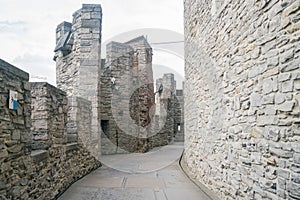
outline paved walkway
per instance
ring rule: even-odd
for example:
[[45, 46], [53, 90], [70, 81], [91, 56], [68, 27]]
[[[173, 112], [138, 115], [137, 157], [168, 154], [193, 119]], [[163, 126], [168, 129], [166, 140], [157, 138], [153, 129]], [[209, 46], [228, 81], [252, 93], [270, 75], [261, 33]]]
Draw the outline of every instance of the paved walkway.
[[107, 200], [180, 200], [184, 199], [189, 200], [210, 200], [210, 198], [201, 190], [190, 181], [182, 171], [179, 165], [179, 158], [183, 149], [182, 143], [176, 143], [153, 151], [145, 154], [129, 154], [104, 156], [100, 159], [106, 166], [101, 167], [72, 185], [59, 199], [62, 200], [90, 200], [94, 199]]

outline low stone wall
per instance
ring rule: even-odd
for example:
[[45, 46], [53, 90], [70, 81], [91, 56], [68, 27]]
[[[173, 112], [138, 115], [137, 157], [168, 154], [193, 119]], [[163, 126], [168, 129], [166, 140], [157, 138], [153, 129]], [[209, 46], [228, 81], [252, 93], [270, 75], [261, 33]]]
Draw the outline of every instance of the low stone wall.
[[300, 55], [299, 30], [300, 0], [271, 1], [259, 0], [240, 1], [227, 0], [222, 1], [212, 0], [185, 0], [185, 32], [186, 78], [184, 90], [185, 104], [185, 157], [190, 171], [203, 183], [218, 194], [221, 199], [300, 199], [300, 145], [299, 141], [300, 91]]
[[[80, 140], [68, 144], [67, 125], [68, 101], [65, 92], [62, 91], [46, 83], [28, 83], [28, 74], [1, 60], [0, 61], [0, 80], [1, 84], [0, 103], [0, 142], [0, 172], [0, 199], [46, 199], [53, 198], [69, 186], [68, 185], [101, 165], [100, 163], [91, 156]], [[8, 108], [7, 100], [8, 96], [8, 90], [18, 91], [18, 106], [17, 110], [12, 110]]]

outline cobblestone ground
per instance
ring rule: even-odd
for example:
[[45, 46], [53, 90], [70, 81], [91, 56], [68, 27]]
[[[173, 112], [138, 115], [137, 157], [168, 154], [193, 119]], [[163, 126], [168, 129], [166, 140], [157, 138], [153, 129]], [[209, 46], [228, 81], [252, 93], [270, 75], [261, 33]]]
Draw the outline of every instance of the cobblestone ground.
[[177, 143], [156, 150], [143, 155], [139, 154], [111, 155], [102, 158], [102, 162], [107, 165], [96, 170], [71, 186], [59, 199], [62, 200], [86, 200], [90, 199], [113, 200], [175, 200], [179, 199], [200, 200], [212, 199], [189, 180], [179, 166], [179, 158], [183, 149], [183, 144]]

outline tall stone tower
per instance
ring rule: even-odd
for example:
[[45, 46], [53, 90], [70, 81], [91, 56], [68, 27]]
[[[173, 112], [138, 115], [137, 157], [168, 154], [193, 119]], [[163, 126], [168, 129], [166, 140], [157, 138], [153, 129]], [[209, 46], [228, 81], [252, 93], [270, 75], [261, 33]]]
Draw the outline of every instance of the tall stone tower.
[[[134, 107], [137, 109], [136, 112], [132, 112], [132, 118], [140, 125], [138, 126], [144, 127], [148, 126], [151, 122], [151, 107], [155, 104], [154, 87], [153, 75], [152, 64], [152, 48], [149, 44], [144, 36], [141, 36], [124, 43], [131, 46], [134, 50], [133, 76], [137, 78], [138, 82], [138, 87], [136, 92], [138, 95], [134, 101], [139, 103]], [[150, 130], [146, 131], [149, 132]]]
[[131, 121], [130, 114], [129, 102], [133, 80], [132, 74], [133, 58], [133, 48], [125, 44], [113, 41], [106, 45], [106, 57], [105, 64], [102, 68], [101, 79], [101, 88], [100, 113], [102, 137], [101, 140], [101, 150], [102, 154], [110, 154], [136, 151], [138, 142], [132, 134], [130, 135], [127, 133], [135, 133], [128, 129], [135, 128], [129, 124], [130, 119]]
[[80, 9], [73, 14], [73, 23], [63, 22], [57, 26], [56, 33], [56, 43], [54, 60], [56, 61], [56, 65], [57, 87], [67, 92], [68, 96], [80, 97], [88, 100], [92, 103], [91, 142], [95, 144], [95, 149], [98, 146], [100, 135], [99, 112], [100, 90], [99, 91], [100, 83], [99, 79], [101, 64], [101, 40], [102, 12], [101, 5], [95, 4], [83, 4], [81, 9]]
[[101, 78], [101, 99], [100, 103], [101, 113], [100, 111], [101, 127], [103, 132], [102, 143], [102, 154], [129, 152], [143, 152], [148, 150], [147, 139], [151, 133], [151, 129], [154, 125], [151, 121], [154, 113], [153, 106], [155, 104], [154, 99], [153, 74], [152, 69], [152, 49], [144, 36], [140, 36], [125, 43], [112, 42], [107, 45], [106, 62], [102, 69]]

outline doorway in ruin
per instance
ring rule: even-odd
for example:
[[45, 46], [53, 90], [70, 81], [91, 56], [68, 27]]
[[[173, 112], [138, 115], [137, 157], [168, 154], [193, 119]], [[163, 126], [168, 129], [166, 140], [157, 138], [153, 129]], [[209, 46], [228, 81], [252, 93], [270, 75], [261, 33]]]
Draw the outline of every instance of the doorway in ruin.
[[101, 120], [101, 126], [102, 132], [106, 137], [110, 138], [109, 131], [109, 120]]

